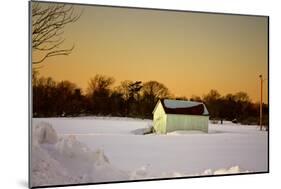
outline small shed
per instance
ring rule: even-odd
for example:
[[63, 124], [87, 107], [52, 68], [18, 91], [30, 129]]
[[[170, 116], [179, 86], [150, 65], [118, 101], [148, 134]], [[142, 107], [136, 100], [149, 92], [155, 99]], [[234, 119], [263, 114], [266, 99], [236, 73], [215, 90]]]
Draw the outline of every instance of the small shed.
[[153, 126], [156, 132], [162, 134], [178, 130], [197, 130], [205, 132], [208, 132], [209, 113], [203, 102], [188, 101], [180, 100], [161, 99], [157, 103], [153, 111]]

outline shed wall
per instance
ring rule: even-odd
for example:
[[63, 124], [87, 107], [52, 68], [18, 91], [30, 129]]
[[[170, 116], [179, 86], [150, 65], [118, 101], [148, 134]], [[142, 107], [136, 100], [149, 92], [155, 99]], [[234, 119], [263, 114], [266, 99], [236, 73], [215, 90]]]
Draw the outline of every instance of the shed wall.
[[166, 133], [166, 125], [167, 115], [166, 115], [163, 107], [161, 103], [158, 103], [153, 115], [153, 126], [156, 132], [156, 133], [160, 133], [161, 134]]
[[209, 116], [191, 115], [181, 115], [171, 114], [167, 114], [167, 121], [166, 128], [166, 132], [170, 132], [178, 130], [199, 130], [204, 132], [208, 132], [208, 124]]

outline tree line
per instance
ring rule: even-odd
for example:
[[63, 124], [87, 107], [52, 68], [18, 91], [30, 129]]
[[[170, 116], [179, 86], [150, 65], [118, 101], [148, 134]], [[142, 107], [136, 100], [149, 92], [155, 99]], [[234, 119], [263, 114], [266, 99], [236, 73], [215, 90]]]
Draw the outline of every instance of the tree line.
[[[145, 82], [139, 81], [128, 81], [130, 80], [121, 81], [119, 85], [114, 88], [115, 78], [97, 74], [89, 80], [87, 88], [85, 92], [75, 84], [69, 81], [55, 81], [50, 77], [38, 77], [38, 73], [33, 72], [33, 117], [49, 117], [72, 116], [92, 115], [105, 116], [120, 116], [125, 117], [152, 118], [152, 112], [158, 100], [166, 98], [182, 100], [200, 101], [205, 103], [210, 114], [210, 119], [225, 120], [235, 120], [247, 124], [257, 124], [259, 119], [259, 105], [251, 101], [247, 93], [243, 92], [221, 96], [218, 91], [212, 90], [207, 94], [201, 97], [197, 96], [193, 96], [189, 99], [185, 97], [175, 97], [165, 85], [157, 81], [149, 81]], [[268, 124], [268, 106], [264, 103], [263, 108], [265, 124]]]
[[[210, 114], [211, 119], [220, 120], [229, 120], [234, 122], [238, 122], [244, 124], [259, 124], [260, 103], [253, 103], [246, 92], [238, 92], [234, 94], [229, 93], [223, 96], [216, 90], [211, 90], [208, 94], [203, 96], [203, 98], [201, 101], [205, 103], [207, 107]], [[263, 111], [263, 125], [268, 125], [268, 120], [269, 110], [268, 105], [263, 103], [262, 107]], [[199, 97], [194, 98], [200, 101]]]
[[43, 77], [37, 78], [38, 74], [34, 73], [33, 76], [33, 116], [36, 117], [71, 116], [89, 115], [112, 116], [124, 116], [131, 117], [152, 118], [152, 111], [159, 98], [168, 98], [171, 96], [167, 87], [163, 84], [156, 81], [140, 82], [142, 81], [131, 81], [127, 80], [123, 81], [116, 87], [112, 87], [115, 82], [115, 78], [102, 75], [97, 75], [89, 80], [87, 90], [83, 93], [82, 89], [70, 81], [64, 81], [56, 82], [50, 77]]

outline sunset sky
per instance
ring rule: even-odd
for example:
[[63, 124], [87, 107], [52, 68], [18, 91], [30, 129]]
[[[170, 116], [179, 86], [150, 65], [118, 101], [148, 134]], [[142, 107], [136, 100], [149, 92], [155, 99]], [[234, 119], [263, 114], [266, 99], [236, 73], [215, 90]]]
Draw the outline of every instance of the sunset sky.
[[[208, 93], [212, 89], [217, 89], [222, 95], [242, 91], [247, 92], [253, 101], [259, 101], [259, 74], [263, 74], [264, 79], [268, 78], [267, 46], [268, 42], [267, 17], [262, 17], [231, 15], [167, 11], [87, 6], [77, 6], [77, 10], [84, 8], [83, 16], [76, 22], [66, 26], [64, 35], [66, 40], [62, 47], [68, 48], [75, 44], [75, 48], [69, 56], [59, 56], [46, 59], [39, 70], [41, 76], [51, 76], [55, 81], [68, 80], [75, 83], [85, 91], [87, 87], [89, 79], [97, 74], [111, 76], [116, 79], [115, 87], [123, 80], [142, 81], [156, 80], [166, 85], [175, 96], [185, 96], [189, 98], [193, 95], [201, 96]], [[268, 100], [267, 79], [264, 83], [264, 102]]]

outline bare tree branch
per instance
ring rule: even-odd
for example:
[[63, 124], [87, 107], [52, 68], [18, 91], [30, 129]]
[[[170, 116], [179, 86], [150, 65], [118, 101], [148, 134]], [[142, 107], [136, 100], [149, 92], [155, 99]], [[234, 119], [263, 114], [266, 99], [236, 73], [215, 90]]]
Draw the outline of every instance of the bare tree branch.
[[31, 62], [34, 64], [38, 64], [41, 63], [47, 58], [54, 56], [65, 55], [69, 55], [72, 51], [74, 49], [74, 45], [73, 44], [72, 48], [69, 49], [55, 50], [50, 51], [45, 54], [44, 57], [39, 60]]
[[32, 5], [32, 49], [35, 51], [40, 52], [41, 58], [38, 60], [32, 60], [32, 64], [40, 64], [46, 59], [50, 57], [64, 55], [69, 55], [74, 48], [74, 44], [71, 48], [63, 48], [62, 45], [65, 41], [65, 39], [63, 36], [64, 32], [63, 30], [66, 25], [76, 22], [82, 15], [82, 11], [75, 11], [75, 8], [71, 5], [51, 3], [47, 5], [48, 4], [37, 2], [33, 2]]

